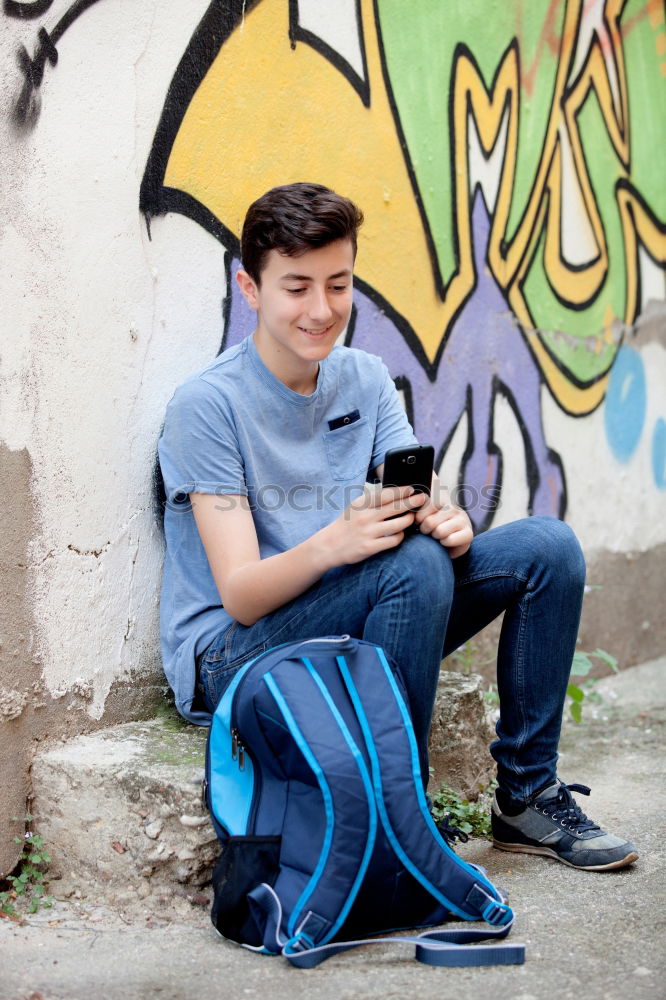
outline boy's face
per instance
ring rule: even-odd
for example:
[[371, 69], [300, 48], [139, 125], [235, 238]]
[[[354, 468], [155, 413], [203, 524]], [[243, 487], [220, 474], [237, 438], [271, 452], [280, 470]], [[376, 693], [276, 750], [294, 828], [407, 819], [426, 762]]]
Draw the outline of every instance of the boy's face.
[[258, 320], [255, 342], [262, 358], [272, 372], [287, 383], [316, 376], [318, 362], [328, 355], [348, 323], [352, 305], [352, 277], [354, 258], [351, 241], [339, 240], [296, 257], [290, 257], [273, 250], [267, 255], [259, 287], [245, 271], [239, 271], [237, 278], [240, 288], [251, 307], [257, 310]]

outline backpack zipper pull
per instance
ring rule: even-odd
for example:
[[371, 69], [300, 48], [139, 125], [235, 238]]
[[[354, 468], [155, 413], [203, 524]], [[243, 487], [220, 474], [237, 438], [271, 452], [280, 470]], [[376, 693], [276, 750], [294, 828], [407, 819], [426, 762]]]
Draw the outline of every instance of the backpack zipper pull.
[[238, 761], [239, 770], [243, 771], [245, 768], [245, 748], [240, 739], [240, 735], [237, 729], [235, 728], [231, 730], [232, 740], [232, 746], [231, 750], [232, 754], [232, 759]]

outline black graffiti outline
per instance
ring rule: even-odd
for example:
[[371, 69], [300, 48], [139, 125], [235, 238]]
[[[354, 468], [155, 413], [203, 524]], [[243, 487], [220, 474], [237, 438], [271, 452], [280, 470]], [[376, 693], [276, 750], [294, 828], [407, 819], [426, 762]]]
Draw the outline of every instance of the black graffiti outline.
[[[502, 396], [510, 406], [520, 433], [525, 453], [525, 477], [528, 489], [527, 511], [529, 515], [533, 514], [535, 497], [541, 478], [529, 432], [512, 391], [503, 379], [495, 373], [492, 378], [488, 412], [485, 447], [488, 455], [494, 454], [497, 459], [497, 474], [492, 489], [499, 496], [503, 490], [504, 480], [504, 457], [502, 449], [496, 444], [495, 429], [495, 418], [497, 397]], [[440, 467], [463, 417], [467, 417], [467, 434], [465, 448], [460, 461], [457, 486], [459, 490], [465, 485], [463, 472], [475, 449], [475, 429], [472, 417], [472, 386], [468, 384], [466, 391], [466, 401], [458, 419], [443, 443], [435, 460], [435, 468]], [[547, 447], [546, 452], [547, 458], [560, 469], [562, 488], [557, 517], [564, 519], [568, 503], [568, 493], [562, 458], [554, 449]], [[491, 509], [475, 527], [481, 533], [491, 526], [495, 511]], [[544, 377], [540, 376], [540, 385], [545, 385]]]
[[[534, 508], [534, 499], [537, 489], [540, 484], [540, 472], [535, 456], [529, 432], [512, 391], [506, 383], [495, 374], [492, 383], [491, 400], [489, 408], [488, 437], [487, 446], [489, 450], [494, 439], [494, 429], [495, 413], [497, 396], [500, 395], [505, 398], [513, 413], [520, 431], [525, 451], [526, 477], [529, 491], [528, 500], [528, 514], [532, 515]], [[546, 452], [548, 459], [559, 468], [562, 479], [562, 490], [558, 515], [559, 519], [564, 519], [568, 501], [567, 483], [561, 456], [552, 447], [547, 447]], [[542, 374], [540, 374], [541, 385], [546, 384]], [[501, 455], [501, 450], [493, 443], [493, 447]]]
[[[620, 192], [624, 191], [638, 202], [641, 208], [662, 237], [666, 240], [666, 221], [659, 220], [642, 195], [634, 185], [629, 178], [621, 177], [616, 181], [615, 188], [616, 203], [618, 201]], [[637, 254], [639, 245], [659, 269], [666, 272], [666, 265], [655, 256], [650, 247], [640, 240], [633, 207], [628, 203], [627, 211], [632, 221], [636, 235], [636, 250]], [[641, 304], [643, 300], [642, 277], [640, 266], [637, 261], [636, 266], [636, 302]]]
[[[475, 430], [475, 424], [473, 418], [473, 386], [469, 383], [466, 388], [466, 401], [465, 406], [458, 421], [454, 426], [438, 457], [438, 469], [448, 450], [450, 443], [464, 413], [467, 419], [467, 432], [465, 448], [459, 464], [458, 479], [457, 485], [459, 489], [463, 481], [463, 470], [472, 456], [476, 447]], [[497, 467], [496, 482], [500, 497], [502, 491], [504, 467], [503, 453], [494, 440], [492, 432], [494, 425], [494, 408], [497, 376], [493, 374], [488, 412], [488, 423], [486, 431], [486, 450], [488, 455], [494, 454], [497, 458]], [[493, 514], [489, 513], [483, 520], [476, 525], [476, 530], [481, 533], [488, 527], [493, 518]], [[526, 479], [530, 475], [526, 470]]]
[[[621, 102], [622, 116], [621, 122], [615, 117], [620, 135], [627, 144], [627, 157], [622, 156], [615, 146], [607, 128], [604, 126], [604, 134], [617, 158], [627, 173], [631, 174], [631, 145], [627, 142], [630, 128], [629, 107]], [[585, 300], [578, 302], [572, 302], [553, 285], [547, 271], [543, 271], [554, 296], [565, 308], [575, 311], [586, 311], [602, 291], [610, 270], [610, 257], [608, 265], [598, 288]], [[586, 70], [592, 56], [593, 49], [597, 49], [605, 60], [603, 46], [595, 28], [583, 63], [576, 78], [565, 90], [562, 97], [563, 106]], [[595, 80], [591, 80], [584, 99], [575, 111], [574, 120], [579, 139], [582, 144], [582, 136], [577, 118], [593, 95], [600, 115], [604, 119], [604, 109]], [[654, 221], [655, 225], [660, 225], [654, 214], [637, 191], [628, 177], [620, 177], [613, 183], [613, 191], [617, 208], [617, 191], [621, 188], [632, 191], [640, 200], [645, 211]], [[615, 32], [623, 48], [624, 41], [621, 23], [628, 0], [624, 0], [615, 17], [609, 20], [607, 16], [608, 10], [604, 10], [604, 19], [612, 37], [611, 23], [615, 28]], [[559, 261], [561, 265], [573, 274], [581, 272], [599, 260], [601, 253], [581, 264], [572, 264], [563, 257], [561, 239], [558, 253]], [[589, 181], [605, 244], [608, 250], [609, 245], [606, 234], [606, 229], [596, 188], [589, 176]], [[611, 53], [617, 79], [621, 80], [626, 74], [620, 73], [616, 46], [612, 44]], [[578, 184], [582, 190], [581, 174], [575, 157], [573, 167]], [[534, 254], [529, 254], [526, 258], [530, 261], [526, 268], [526, 278], [531, 268]], [[607, 375], [615, 361], [615, 354], [608, 367], [599, 377], [603, 378]], [[640, 288], [640, 269], [637, 269], [637, 282]], [[572, 49], [572, 62], [575, 55], [575, 43]], [[572, 376], [569, 376], [574, 384], [579, 385]], [[577, 35], [580, 28], [580, 18], [577, 27]], [[626, 68], [626, 58], [623, 62]], [[588, 384], [593, 383], [583, 383], [583, 387]], [[623, 57], [626, 56], [622, 48]], [[587, 165], [587, 156], [584, 163]]]
[[[40, 107], [35, 98], [36, 91], [41, 87], [47, 61], [54, 67], [58, 60], [57, 44], [67, 30], [87, 9], [95, 4], [99, 0], [76, 0], [49, 32], [42, 26], [38, 32], [38, 45], [32, 59], [24, 45], [20, 45], [18, 52], [18, 64], [24, 76], [23, 86], [14, 106], [14, 120], [21, 125], [34, 124], [39, 116]], [[11, 17], [37, 17], [50, 8], [51, 2], [46, 6], [38, 2], [39, 11], [35, 14], [36, 8], [29, 9], [20, 4], [11, 5], [11, 0], [4, 0], [4, 13]]]
[[[528, 241], [516, 267], [516, 275], [523, 274], [522, 278], [513, 278], [510, 284], [515, 283], [522, 295], [531, 323], [535, 325], [533, 316], [523, 292], [524, 285], [531, 270], [545, 229], [550, 207], [550, 198], [547, 183], [542, 194], [543, 214], [539, 226], [533, 229], [532, 238]], [[574, 312], [584, 312], [598, 297], [605, 283], [608, 269], [598, 288], [583, 301], [575, 302], [560, 293], [553, 285], [545, 268], [545, 277], [554, 297], [561, 305]], [[543, 340], [542, 345], [557, 368], [579, 389], [586, 389], [606, 377], [614, 361], [614, 356], [607, 368], [588, 380], [581, 380], [562, 364]], [[500, 244], [499, 252], [502, 259], [506, 260], [517, 235], [524, 223], [531, 196], [528, 192], [522, 213], [513, 226], [511, 238], [506, 233]], [[560, 239], [558, 257], [560, 265], [573, 274], [581, 273], [599, 260], [601, 253], [580, 264], [570, 263], [563, 255]], [[598, 33], [594, 30], [585, 61], [575, 81], [564, 88], [560, 100], [563, 105], [589, 62], [590, 52], [595, 45], [601, 50]], [[574, 42], [571, 48], [565, 79], [569, 77], [575, 59], [577, 44], [583, 17], [583, 5], [581, 5], [577, 17]], [[545, 117], [546, 125], [537, 162], [544, 163], [548, 122], [552, 120], [556, 89], [553, 87], [549, 109]], [[553, 161], [561, 144], [558, 136], [545, 171], [546, 178], [550, 175]], [[595, 188], [590, 184], [606, 244], [605, 228]], [[583, 103], [576, 113], [576, 119], [593, 90], [600, 110], [602, 110], [596, 86], [591, 86]], [[581, 176], [578, 165], [574, 159], [573, 168], [578, 184], [582, 188]], [[626, 2], [614, 21], [621, 37], [621, 19]], [[623, 121], [621, 131], [624, 136], [629, 123]], [[511, 192], [511, 202], [513, 206], [515, 191], [515, 182]], [[613, 60], [617, 70], [616, 52], [613, 47]], [[520, 47], [517, 52], [520, 80]], [[500, 65], [506, 55], [508, 46], [500, 60]], [[560, 400], [556, 399], [559, 406], [566, 410]], [[478, 65], [472, 56], [475, 68], [479, 72]], [[628, 170], [630, 164], [623, 164]]]
[[[532, 238], [528, 241], [516, 267], [516, 276], [506, 290], [502, 289], [505, 296], [512, 284], [519, 289], [531, 326], [536, 330], [534, 316], [524, 292], [524, 285], [527, 280], [544, 233], [546, 219], [550, 206], [550, 195], [546, 185], [543, 196], [543, 214], [538, 228], [533, 229]], [[539, 337], [540, 345], [559, 372], [576, 388], [585, 390], [606, 378], [615, 360], [615, 354], [606, 367], [589, 379], [580, 379], [560, 359], [544, 339]], [[499, 249], [502, 260], [506, 259], [519, 231], [524, 223], [530, 198], [528, 193], [522, 213], [513, 227], [511, 238], [502, 238]], [[463, 52], [472, 63], [480, 79], [485, 82], [476, 58], [464, 43], [458, 43], [453, 59], [451, 80], [454, 81], [459, 53]], [[563, 412], [578, 417], [591, 413], [601, 405], [603, 397], [589, 410], [582, 414], [568, 408], [557, 395], [546, 379], [545, 383], [551, 396]], [[516, 317], [515, 321], [525, 339], [537, 370], [542, 371], [541, 363], [533, 348], [524, 326]], [[514, 37], [501, 55], [497, 67], [501, 66], [510, 48], [515, 45], [519, 80], [520, 76], [521, 54], [517, 39]], [[580, 307], [561, 298], [552, 286], [546, 273], [546, 278], [553, 292], [565, 307], [575, 310], [589, 307], [589, 302]], [[546, 127], [537, 162], [544, 162], [547, 131]], [[545, 119], [546, 123], [551, 120], [555, 98], [554, 87], [550, 105]], [[456, 261], [459, 262], [457, 240], [458, 228], [457, 224], [451, 228], [454, 235]], [[449, 127], [453, 136], [452, 86], [449, 90], [451, 108]], [[497, 69], [490, 87], [485, 89], [490, 93], [494, 93], [497, 77]], [[576, 25], [576, 39], [579, 33], [582, 20], [582, 6]], [[546, 170], [547, 176], [558, 146], [554, 145], [552, 154]], [[567, 75], [575, 57], [575, 43], [572, 48]], [[511, 204], [515, 195], [515, 173], [511, 189]], [[457, 212], [457, 205], [454, 198], [453, 206], [454, 216]], [[451, 319], [450, 328], [454, 325], [457, 314]], [[455, 170], [455, 162], [451, 159], [451, 170]], [[450, 153], [451, 158], [454, 152], [452, 143]], [[577, 180], [581, 181], [575, 166]], [[519, 106], [514, 112], [519, 115]], [[600, 288], [591, 301], [600, 293]], [[566, 264], [560, 253], [560, 260]], [[572, 267], [586, 267], [586, 264]], [[489, 265], [488, 256], [485, 261]]]
[[[522, 278], [513, 278], [504, 293], [515, 283], [521, 292], [530, 321], [534, 325], [534, 319], [523, 290], [544, 232], [550, 204], [550, 196], [546, 185], [542, 196], [543, 212], [539, 227], [534, 229], [517, 263], [516, 274], [523, 274]], [[581, 380], [563, 364], [542, 340], [542, 345], [559, 371], [579, 389], [586, 389], [607, 376], [614, 359], [610, 363], [608, 368], [587, 380]], [[521, 214], [513, 226], [511, 237], [506, 232], [500, 241], [499, 254], [505, 262], [518, 233], [524, 224], [530, 201], [528, 192]], [[547, 282], [557, 300], [568, 309], [584, 312], [600, 294], [603, 284], [584, 301], [580, 303], [570, 301], [553, 287], [547, 272], [544, 272]], [[456, 47], [452, 63], [451, 82], [456, 78], [458, 60], [463, 53], [470, 62], [485, 88], [485, 80], [475, 55], [464, 43], [459, 43]], [[518, 40], [515, 36], [509, 43], [501, 55], [491, 85], [485, 90], [490, 94], [494, 93], [499, 68], [503, 63], [510, 49], [514, 47], [519, 80], [521, 76], [521, 52]], [[536, 163], [545, 163], [546, 141], [549, 123], [552, 119], [555, 100], [555, 88], [553, 87], [548, 111], [544, 119], [546, 124], [538, 157]], [[581, 264], [572, 264], [563, 257], [561, 241], [558, 255], [561, 265], [573, 273], [580, 273], [599, 259], [600, 254]], [[452, 228], [456, 262], [459, 263], [457, 207], [453, 188], [453, 214], [456, 221]], [[452, 102], [453, 87], [449, 87], [450, 110], [449, 129], [451, 135], [455, 135]], [[549, 176], [559, 143], [558, 137], [544, 173]], [[582, 21], [582, 5], [575, 28], [575, 38], [578, 38]], [[574, 42], [571, 49], [567, 77], [574, 61], [576, 46]], [[454, 143], [450, 145], [451, 175], [454, 176]], [[510, 199], [513, 206], [516, 189], [514, 173]], [[596, 193], [593, 189], [597, 211], [603, 228], [603, 220], [596, 197]], [[574, 171], [579, 184], [581, 180], [578, 165], [574, 162]], [[572, 87], [567, 87], [560, 99], [565, 100]], [[514, 114], [520, 114], [520, 93]], [[502, 112], [503, 116], [510, 99], [508, 94]], [[561, 401], [554, 397], [559, 406], [566, 410]], [[472, 109], [468, 95], [468, 115]], [[598, 45], [598, 37], [595, 32], [593, 39]], [[500, 170], [504, 171], [504, 161]], [[538, 359], [534, 359], [539, 369]]]
[[[555, 287], [546, 268], [544, 267], [545, 277], [554, 297], [566, 308], [576, 312], [582, 312], [588, 309], [598, 297], [606, 281], [610, 266], [610, 260], [599, 286], [584, 300], [577, 302], [572, 301]], [[568, 261], [563, 254], [563, 242], [561, 236], [558, 242], [558, 256], [560, 265], [572, 274], [580, 274], [599, 261], [602, 255], [601, 248], [597, 247], [597, 254], [586, 261], [578, 264]], [[584, 101], [576, 111], [574, 116], [575, 126], [580, 138], [580, 128], [578, 122], [578, 116], [585, 107], [593, 90], [598, 108], [603, 117], [603, 109], [595, 85], [589, 88]], [[608, 247], [606, 229], [599, 203], [596, 188], [592, 185], [590, 177], [590, 186], [603, 235], [604, 244]], [[592, 49], [595, 45], [602, 51], [597, 33], [595, 29], [581, 73], [586, 69]], [[561, 139], [558, 135], [546, 173], [549, 176], [553, 162], [559, 147], [561, 156]], [[580, 191], [583, 187], [581, 172], [574, 156], [572, 166]], [[550, 197], [546, 194], [548, 206], [542, 222], [542, 229], [545, 229], [547, 215], [550, 210]], [[562, 105], [566, 102], [573, 86], [565, 89], [562, 98]], [[530, 262], [526, 270], [531, 270], [534, 254], [526, 254]], [[535, 240], [535, 246], [540, 241], [541, 233], [539, 233], [539, 239]], [[608, 133], [604, 130], [605, 135], [611, 145]], [[558, 221], [561, 229], [561, 220]], [[568, 132], [567, 122], [565, 126]]]
[[[629, 126], [630, 122], [629, 105], [621, 103], [623, 114], [621, 123], [618, 122], [618, 127], [623, 139], [627, 144], [627, 159], [622, 161], [627, 173], [631, 173], [631, 146], [629, 142]], [[604, 8], [604, 20], [611, 39], [614, 34], [610, 24], [614, 24], [616, 34], [624, 46], [624, 38], [622, 26], [622, 21], [629, 0], [623, 0], [622, 6], [617, 11], [615, 17], [609, 20], [607, 7]], [[623, 75], [627, 86], [627, 98], [629, 97], [626, 73], [626, 55], [623, 49], [625, 73], [621, 74], [617, 58], [617, 48], [612, 44], [612, 57], [617, 80], [621, 81]]]
[[[421, 195], [405, 134], [403, 130], [396, 99], [394, 95], [384, 48], [379, 8], [379, 0], [373, 0], [373, 8], [383, 82], [398, 139], [422, 225], [429, 253], [437, 295], [444, 301], [446, 293], [446, 286], [442, 275], [433, 235]], [[438, 359], [443, 347], [445, 337], [442, 338], [437, 354]], [[405, 321], [398, 327], [404, 332]], [[453, 326], [453, 316], [449, 325]]]
[[[508, 237], [508, 227], [509, 221], [507, 217], [507, 231], [500, 243], [500, 255], [505, 261], [510, 249], [514, 244], [517, 234], [524, 224], [530, 200], [531, 193], [527, 191], [522, 213], [517, 219], [512, 230], [512, 235]], [[536, 160], [537, 164], [543, 162], [545, 151], [545, 146], [548, 130], [548, 122], [553, 118], [553, 110], [556, 100], [555, 86], [551, 90], [551, 100], [545, 120], [546, 124], [538, 157]], [[572, 46], [569, 62], [566, 71], [566, 76], [568, 77], [575, 55], [576, 41], [579, 35], [582, 18], [583, 5], [581, 4], [575, 30], [574, 44]], [[517, 46], [517, 57], [518, 81], [522, 77], [519, 41], [514, 37], [510, 45], [515, 42]], [[511, 201], [512, 207], [515, 192], [515, 171], [511, 192]], [[516, 271], [518, 271], [527, 254], [528, 242], [525, 253], [521, 257]], [[509, 45], [499, 60], [500, 65], [504, 59]], [[480, 73], [479, 65], [474, 58], [475, 69]], [[566, 3], [562, 9], [562, 17], [563, 21], [566, 8]], [[564, 33], [560, 31], [560, 44]], [[558, 52], [558, 61], [561, 56], [561, 48]], [[519, 115], [519, 107], [515, 111]], [[518, 97], [520, 103], [520, 91]]]
[[[523, 290], [531, 269], [533, 261], [544, 236], [544, 220], [538, 233], [538, 238], [534, 238], [531, 252], [524, 257], [528, 262], [522, 277], [518, 278], [515, 283], [523, 299], [524, 306], [529, 318], [533, 333], [528, 337], [522, 324], [516, 320], [531, 352], [535, 366], [540, 370], [542, 366], [532, 346], [531, 337], [538, 337], [541, 347], [547, 355], [552, 363], [572, 385], [581, 390], [587, 389], [606, 378], [615, 361], [615, 354], [607, 366], [589, 379], [581, 379], [569, 368], [563, 363], [544, 338], [539, 336], [533, 314]], [[585, 410], [584, 415], [568, 408], [547, 382], [549, 392], [559, 408], [571, 416], [587, 416], [601, 405], [603, 397], [598, 400], [594, 407]], [[546, 193], [546, 201], [549, 202], [550, 195]], [[547, 204], [544, 213], [544, 219], [549, 206]], [[618, 350], [621, 345], [621, 340], [617, 344]]]
[[24, 0], [24, 3], [19, 0], [4, 0], [3, 7], [3, 11], [6, 16], [14, 18], [35, 19], [43, 15], [53, 4], [54, 0]]
[[186, 209], [196, 203], [194, 198], [181, 199], [182, 192], [164, 185], [167, 164], [175, 140], [187, 110], [200, 84], [222, 47], [235, 29], [260, 0], [212, 0], [192, 36], [174, 73], [166, 95], [140, 187], [139, 207], [146, 220], [149, 234], [151, 218], [175, 211], [186, 215], [201, 224], [228, 249], [238, 255], [239, 243], [237, 236], [209, 212], [206, 217], [214, 220], [212, 227], [202, 220], [201, 210], [194, 215]]
[[348, 60], [316, 34], [302, 27], [299, 20], [299, 9], [298, 0], [289, 0], [289, 37], [292, 49], [296, 47], [297, 41], [307, 44], [324, 57], [336, 68], [342, 73], [357, 93], [366, 107], [370, 107], [370, 89], [367, 68], [366, 50], [361, 7], [361, 0], [356, 0], [355, 9], [356, 29], [360, 47], [364, 75], [360, 76]]

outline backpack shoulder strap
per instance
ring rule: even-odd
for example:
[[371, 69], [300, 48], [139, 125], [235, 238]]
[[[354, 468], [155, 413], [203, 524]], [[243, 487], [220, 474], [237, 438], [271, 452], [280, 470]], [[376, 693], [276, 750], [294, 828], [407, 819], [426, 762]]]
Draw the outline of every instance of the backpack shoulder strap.
[[383, 650], [379, 647], [363, 643], [368, 652], [362, 658], [337, 655], [337, 663], [362, 728], [371, 765], [372, 778], [379, 817], [392, 848], [410, 873], [448, 910], [465, 920], [482, 920], [495, 925], [510, 924], [514, 914], [499, 892], [478, 868], [463, 861], [442, 838], [430, 814], [424, 793], [415, 738], [408, 709]]
[[[254, 696], [254, 707], [266, 736], [282, 761], [286, 779], [301, 783], [298, 788], [318, 787], [326, 816], [322, 841], [313, 843], [312, 830], [299, 828], [299, 796], [293, 798], [293, 813], [284, 817], [291, 836], [283, 838], [279, 874], [273, 888], [281, 910], [278, 919], [273, 903], [263, 893], [251, 894], [254, 908], [264, 911], [264, 946], [278, 951], [287, 943], [296, 949], [300, 940], [309, 948], [330, 941], [345, 921], [365, 875], [374, 847], [378, 823], [372, 782], [364, 757], [313, 661], [321, 648], [304, 644], [263, 675], [263, 691]], [[332, 650], [325, 651], [333, 662]]]

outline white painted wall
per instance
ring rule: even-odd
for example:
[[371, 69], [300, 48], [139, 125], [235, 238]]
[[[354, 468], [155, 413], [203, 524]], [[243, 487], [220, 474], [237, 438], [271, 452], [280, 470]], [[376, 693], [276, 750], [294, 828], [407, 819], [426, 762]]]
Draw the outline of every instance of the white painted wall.
[[[177, 215], [158, 221], [150, 243], [138, 206], [139, 185], [166, 91], [184, 46], [206, 7], [206, 0], [177, 4], [156, 0], [139, 5], [125, 0], [91, 7], [60, 40], [58, 67], [47, 67], [42, 92], [42, 112], [34, 131], [16, 135], [3, 115], [4, 200], [2, 244], [3, 362], [0, 436], [12, 449], [27, 448], [32, 458], [40, 531], [34, 540], [31, 563], [37, 630], [35, 645], [44, 661], [44, 680], [52, 695], [66, 692], [79, 678], [93, 685], [89, 713], [99, 718], [113, 680], [158, 666], [157, 615], [162, 539], [154, 513], [152, 475], [157, 439], [165, 407], [177, 382], [215, 355], [221, 339], [221, 299], [225, 295], [222, 247], [195, 224]], [[30, 46], [35, 33], [30, 23], [4, 19], [2, 33], [3, 103], [6, 107], [20, 85], [13, 54], [22, 40]]]

